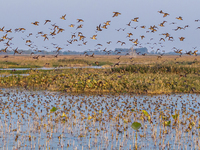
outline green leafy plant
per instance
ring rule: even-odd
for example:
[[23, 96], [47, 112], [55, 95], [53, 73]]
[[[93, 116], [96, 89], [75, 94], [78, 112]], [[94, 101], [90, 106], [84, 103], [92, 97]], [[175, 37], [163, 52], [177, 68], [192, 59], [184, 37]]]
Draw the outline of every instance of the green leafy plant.
[[166, 126], [170, 126], [171, 122], [172, 121], [164, 121], [164, 125]]
[[172, 118], [175, 120], [179, 119], [178, 118], [178, 114], [174, 114], [176, 115], [172, 115]]
[[137, 130], [143, 125], [139, 124], [141, 123], [136, 122], [132, 123], [131, 127], [135, 130]]
[[58, 110], [56, 107], [53, 107], [50, 111], [50, 112], [54, 112]]

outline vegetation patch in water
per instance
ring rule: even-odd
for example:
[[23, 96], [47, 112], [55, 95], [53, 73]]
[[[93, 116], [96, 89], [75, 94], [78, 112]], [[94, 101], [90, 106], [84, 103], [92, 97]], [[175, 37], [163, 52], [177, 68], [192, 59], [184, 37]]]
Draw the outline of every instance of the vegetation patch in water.
[[72, 93], [126, 93], [148, 94], [171, 93], [189, 93], [191, 92], [196, 93], [200, 93], [199, 80], [199, 74], [195, 74], [191, 73], [186, 75], [181, 73], [178, 74], [174, 73], [133, 73], [128, 71], [114, 72], [109, 70], [93, 69], [70, 69], [66, 70], [54, 70], [50, 71], [46, 70], [33, 70], [29, 71], [30, 76], [18, 76], [0, 77], [0, 87], [24, 87], [28, 89], [39, 90], [43, 90], [60, 91]]

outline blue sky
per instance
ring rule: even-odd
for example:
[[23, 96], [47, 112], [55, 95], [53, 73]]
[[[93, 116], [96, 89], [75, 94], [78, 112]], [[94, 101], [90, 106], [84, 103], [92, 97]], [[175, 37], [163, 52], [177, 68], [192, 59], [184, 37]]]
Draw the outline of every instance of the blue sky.
[[[113, 50], [116, 48], [129, 48], [134, 45], [127, 37], [127, 33], [131, 33], [134, 35], [129, 38], [132, 39], [138, 39], [139, 43], [136, 47], [147, 47], [149, 51], [159, 49], [164, 50], [167, 52], [172, 51], [172, 48], [175, 47], [184, 51], [195, 50], [191, 47], [197, 47], [196, 49], [200, 48], [200, 29], [195, 29], [200, 26], [200, 21], [195, 23], [195, 20], [200, 19], [200, 9], [199, 11], [200, 1], [196, 0], [187, 1], [185, 0], [111, 0], [103, 0], [99, 1], [95, 0], [71, 0], [73, 1], [65, 0], [36, 0], [32, 1], [28, 0], [7, 0], [2, 2], [1, 9], [0, 8], [1, 17], [0, 28], [5, 26], [4, 30], [12, 29], [12, 33], [8, 33], [7, 37], [14, 37], [8, 50], [14, 49], [17, 47], [20, 49], [47, 49], [43, 48], [47, 46], [49, 51], [57, 49], [50, 43], [54, 43], [65, 50], [83, 51], [89, 49], [93, 50], [98, 48], [101, 49], [107, 48], [107, 50]], [[67, 41], [72, 40], [71, 36], [74, 32], [76, 36], [75, 40], [78, 39], [78, 32], [81, 32], [86, 37], [84, 41], [88, 42], [84, 46], [82, 41], [75, 42], [67, 46]], [[51, 30], [54, 23], [65, 30], [65, 31], [54, 36], [54, 39], [50, 34]], [[96, 32], [96, 26], [107, 21], [111, 21], [109, 26], [101, 31]], [[160, 45], [159, 43], [160, 38], [165, 38], [161, 33], [169, 33], [174, 39], [174, 41], [162, 41]], [[154, 25], [158, 27], [157, 32], [151, 33], [152, 32], [146, 33], [146, 31], [151, 31], [147, 28]], [[42, 36], [36, 34], [41, 30], [50, 39], [44, 41]], [[17, 28], [22, 28], [22, 27], [26, 29], [25, 33], [13, 31]], [[126, 25], [135, 17], [139, 17], [138, 22], [131, 22], [131, 26]], [[182, 30], [174, 31], [178, 26], [183, 27], [188, 24], [189, 27]], [[157, 12], [161, 10], [171, 15], [164, 18], [162, 14]], [[0, 42], [1, 49], [6, 47], [7, 40]], [[26, 40], [31, 40], [32, 44], [31, 48], [26, 45]], [[112, 17], [114, 12], [119, 12], [122, 14], [117, 17]], [[30, 22], [34, 22], [39, 20], [39, 26], [35, 26]], [[159, 24], [166, 20], [165, 27], [160, 27]], [[66, 13], [66, 20], [59, 19], [60, 17]], [[97, 40], [92, 40], [91, 37], [97, 33]], [[84, 19], [84, 23], [77, 23], [77, 19]], [[83, 24], [83, 28], [75, 30], [79, 24]], [[121, 44], [116, 42], [119, 40], [127, 44], [121, 46]], [[183, 16], [183, 20], [176, 20], [178, 16]], [[51, 20], [51, 23], [43, 24], [47, 19]], [[185, 37], [185, 41], [180, 41], [178, 37]], [[0, 32], [0, 37], [6, 34], [5, 32]], [[75, 24], [74, 28], [69, 27], [70, 24]], [[143, 40], [139, 37], [142, 35], [146, 36]], [[145, 30], [139, 27], [145, 25]], [[116, 29], [120, 29], [121, 28], [126, 30], [117, 31]], [[34, 34], [29, 37], [26, 36], [30, 33]], [[107, 44], [108, 40], [113, 42], [111, 44]], [[95, 46], [98, 44], [102, 44], [104, 46]], [[137, 29], [131, 28], [138, 26]], [[173, 22], [177, 24], [169, 24]], [[83, 46], [78, 46], [80, 44]]]

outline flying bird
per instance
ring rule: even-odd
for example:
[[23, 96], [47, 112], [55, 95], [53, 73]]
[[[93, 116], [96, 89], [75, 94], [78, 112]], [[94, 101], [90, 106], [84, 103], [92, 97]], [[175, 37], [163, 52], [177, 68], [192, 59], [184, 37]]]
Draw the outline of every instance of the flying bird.
[[96, 36], [98, 35], [94, 35], [90, 38], [96, 40]]
[[82, 19], [77, 19], [78, 23], [80, 22], [84, 22], [84, 20]]
[[70, 24], [69, 27], [74, 27], [74, 24]]
[[160, 13], [162, 14], [165, 13], [161, 10], [157, 12], [159, 12]]
[[138, 22], [139, 17], [135, 17], [137, 18], [131, 19], [133, 20], [131, 21]]
[[163, 13], [163, 17], [165, 17], [169, 15], [168, 13]]
[[101, 26], [101, 24], [98, 24], [100, 25], [96, 27], [97, 32], [98, 31], [102, 31]]
[[121, 15], [121, 13], [117, 12], [112, 12], [115, 14], [111, 17], [118, 17], [116, 16]]
[[37, 21], [30, 23], [37, 26], [39, 25], [39, 22]]
[[126, 25], [131, 26], [130, 23], [131, 25], [131, 21]]
[[176, 18], [176, 19], [181, 20], [183, 20], [181, 16], [177, 17]]
[[114, 68], [116, 66], [119, 66], [120, 60], [119, 62], [114, 64]]
[[141, 37], [141, 39], [145, 38], [145, 36], [143, 35], [139, 37]]
[[126, 33], [129, 35], [126, 37], [129, 37], [133, 35], [132, 33]]
[[179, 37], [180, 41], [183, 41], [185, 38], [186, 37]]
[[107, 21], [103, 23], [107, 26], [108, 24], [109, 26], [111, 21]]
[[196, 56], [197, 56], [197, 54], [198, 50], [195, 50], [192, 54]]
[[64, 16], [60, 17], [60, 19], [65, 20], [67, 19], [65, 19], [66, 15], [67, 14], [63, 15]]
[[83, 24], [80, 24], [76, 29], [84, 27], [83, 26]]
[[0, 27], [0, 31], [4, 32], [2, 31], [4, 31], [4, 27], [2, 27], [1, 29]]
[[49, 22], [51, 22], [51, 20], [45, 20], [45, 21], [44, 25]]

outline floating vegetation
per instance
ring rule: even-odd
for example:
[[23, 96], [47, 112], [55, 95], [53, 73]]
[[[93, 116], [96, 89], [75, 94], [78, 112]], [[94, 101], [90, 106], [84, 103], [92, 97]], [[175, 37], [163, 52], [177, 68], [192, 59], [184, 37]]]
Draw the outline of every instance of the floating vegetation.
[[49, 111], [52, 112], [56, 112], [54, 111], [59, 110], [55, 107], [54, 107]]
[[136, 122], [132, 123], [131, 127], [135, 130], [137, 130], [143, 125], [139, 124], [141, 123]]

